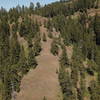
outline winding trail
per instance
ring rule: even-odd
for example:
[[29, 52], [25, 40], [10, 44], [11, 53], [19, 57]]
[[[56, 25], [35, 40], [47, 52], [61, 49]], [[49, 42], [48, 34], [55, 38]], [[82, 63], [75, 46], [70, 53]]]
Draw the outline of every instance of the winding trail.
[[[42, 48], [43, 48], [41, 52], [40, 56], [37, 57], [38, 65], [36, 68], [37, 69], [30, 70], [28, 74], [24, 76], [23, 80], [22, 78], [21, 86], [21, 90], [17, 95], [16, 100], [43, 100], [44, 96], [48, 99], [46, 100], [62, 100], [60, 99], [61, 97], [61, 93], [58, 77], [58, 73], [57, 75], [56, 71], [59, 67], [59, 65], [58, 58], [54, 56], [50, 53], [50, 49], [52, 40], [48, 38], [47, 41], [48, 42], [43, 42], [42, 44]], [[47, 30], [43, 27], [41, 27], [41, 32], [43, 33], [47, 33]]]

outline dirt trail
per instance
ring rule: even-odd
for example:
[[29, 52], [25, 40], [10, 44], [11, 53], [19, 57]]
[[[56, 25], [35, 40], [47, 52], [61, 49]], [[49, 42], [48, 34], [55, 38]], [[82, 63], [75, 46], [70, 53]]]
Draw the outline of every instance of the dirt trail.
[[[52, 40], [48, 39], [48, 41], [44, 43], [42, 43], [42, 46], [43, 50], [41, 51], [41, 55], [37, 57], [38, 65], [36, 69], [32, 70], [30, 70], [30, 71], [27, 75], [26, 74], [22, 80], [21, 85], [21, 89], [20, 93], [17, 94], [17, 96], [16, 100], [43, 100], [44, 95], [47, 99], [48, 100], [61, 100], [60, 97], [61, 94], [60, 87], [58, 79], [58, 74], [57, 76], [56, 71], [59, 67], [59, 65], [58, 58], [54, 56], [50, 53], [50, 48]], [[42, 33], [47, 33], [46, 29], [43, 27], [40, 28]]]

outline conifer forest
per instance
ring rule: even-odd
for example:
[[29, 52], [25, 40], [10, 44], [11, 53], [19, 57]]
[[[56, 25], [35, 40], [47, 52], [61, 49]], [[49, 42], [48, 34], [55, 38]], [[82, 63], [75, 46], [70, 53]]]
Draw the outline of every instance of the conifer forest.
[[35, 3], [31, 1], [29, 6], [22, 6], [18, 5], [8, 10], [3, 7], [0, 8], [0, 100], [100, 100], [100, 0], [58, 0], [60, 1], [55, 1], [51, 3], [43, 5], [39, 2]]

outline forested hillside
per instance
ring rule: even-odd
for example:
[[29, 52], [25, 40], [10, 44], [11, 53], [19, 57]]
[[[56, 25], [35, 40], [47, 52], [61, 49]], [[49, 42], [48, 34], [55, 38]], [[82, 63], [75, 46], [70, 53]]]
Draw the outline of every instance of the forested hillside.
[[[8, 11], [1, 7], [0, 12], [0, 100], [24, 100], [23, 97], [16, 99], [17, 94], [20, 95], [21, 91], [21, 86], [25, 84], [21, 83], [29, 80], [23, 81], [24, 76], [30, 75], [29, 76], [33, 75], [31, 79], [39, 88], [36, 87], [36, 93], [41, 95], [35, 95], [36, 94], [32, 93], [31, 97], [38, 100], [56, 100], [54, 99], [61, 100], [100, 100], [100, 0], [61, 0], [58, 2], [56, 2], [43, 6], [38, 2], [35, 7], [34, 3], [30, 3], [30, 7], [22, 6], [22, 7], [18, 5], [16, 8], [12, 8]], [[39, 90], [41, 90], [44, 89], [44, 93], [42, 96]], [[27, 94], [27, 90], [24, 90], [23, 96], [27, 99], [24, 95]], [[41, 84], [42, 79], [47, 85]], [[58, 87], [61, 93], [58, 96]], [[28, 82], [28, 84], [34, 87], [32, 83]], [[34, 88], [28, 87], [29, 91]], [[49, 89], [50, 87], [52, 87], [50, 92]], [[34, 92], [35, 88], [31, 91]], [[34, 70], [31, 72], [30, 74], [30, 70]], [[38, 81], [37, 78], [34, 77], [38, 77]]]

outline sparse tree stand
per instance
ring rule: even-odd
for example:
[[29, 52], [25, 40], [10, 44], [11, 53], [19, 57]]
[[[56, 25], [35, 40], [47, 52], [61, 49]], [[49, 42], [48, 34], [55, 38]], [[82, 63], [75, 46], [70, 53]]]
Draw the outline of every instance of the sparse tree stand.
[[96, 42], [99, 46], [100, 44], [100, 15], [96, 14], [95, 16], [94, 23], [94, 31], [96, 35]]

